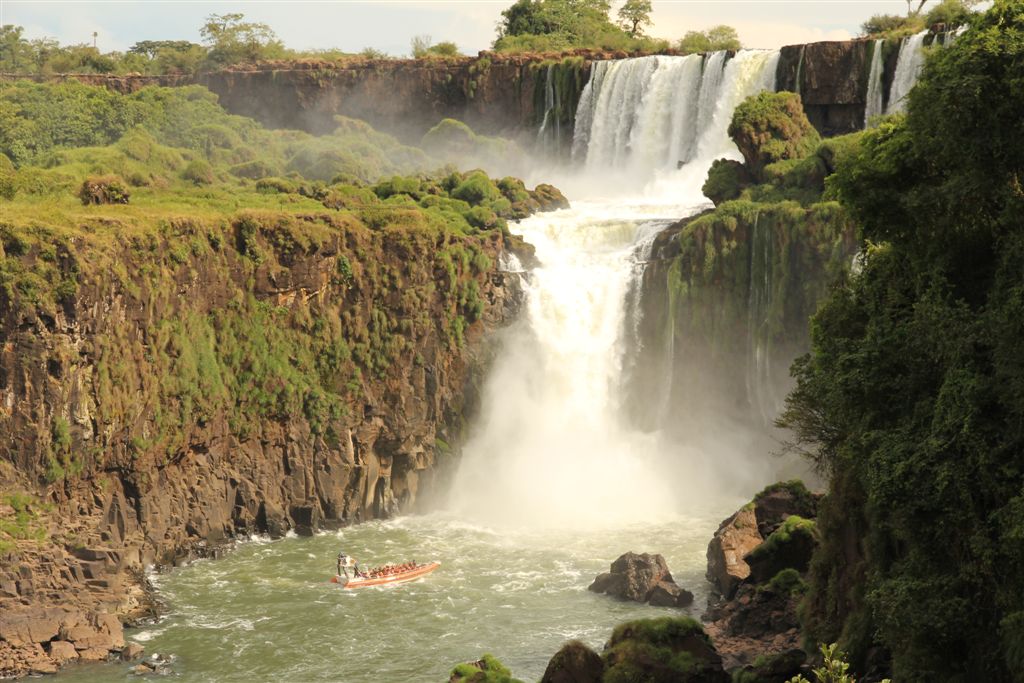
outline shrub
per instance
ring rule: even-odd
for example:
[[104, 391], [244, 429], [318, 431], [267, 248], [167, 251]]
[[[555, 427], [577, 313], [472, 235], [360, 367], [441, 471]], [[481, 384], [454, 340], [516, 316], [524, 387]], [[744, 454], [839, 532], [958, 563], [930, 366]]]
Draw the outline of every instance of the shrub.
[[127, 184], [123, 179], [115, 175], [108, 175], [104, 176], [93, 176], [86, 178], [79, 189], [78, 196], [84, 205], [117, 204], [128, 204], [130, 195]]
[[257, 159], [252, 161], [237, 164], [229, 168], [229, 172], [236, 177], [256, 180], [275, 175], [280, 172], [280, 168], [275, 165], [265, 161]]
[[710, 199], [716, 206], [726, 201], [738, 198], [743, 188], [751, 182], [750, 176], [742, 164], [734, 160], [720, 159], [714, 161], [708, 172], [708, 176], [702, 188], [703, 194]]
[[214, 170], [210, 163], [203, 159], [195, 159], [186, 166], [182, 173], [183, 178], [197, 185], [208, 185], [213, 183], [215, 179]]
[[484, 172], [475, 171], [466, 176], [464, 180], [451, 191], [451, 197], [468, 202], [472, 205], [477, 205], [485, 201], [497, 199], [502, 194]]
[[820, 141], [820, 136], [807, 119], [799, 94], [785, 92], [764, 92], [748, 98], [737, 107], [729, 126], [728, 132], [739, 148], [750, 171], [756, 179], [761, 179], [764, 166], [778, 161], [801, 158], [812, 153]]
[[269, 194], [275, 193], [290, 194], [297, 192], [297, 186], [293, 181], [278, 177], [269, 177], [258, 180], [256, 184], [256, 188], [258, 192]]

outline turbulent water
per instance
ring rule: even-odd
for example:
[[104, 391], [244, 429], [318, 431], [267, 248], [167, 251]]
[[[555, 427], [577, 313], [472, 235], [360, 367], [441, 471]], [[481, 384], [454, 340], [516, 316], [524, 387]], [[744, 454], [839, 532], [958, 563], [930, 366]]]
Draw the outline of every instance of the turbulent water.
[[886, 115], [906, 111], [906, 98], [915, 84], [924, 65], [925, 56], [923, 42], [928, 33], [927, 30], [904, 39], [901, 45], [896, 70], [890, 90]]
[[[638, 431], [622, 418], [621, 388], [639, 325], [638, 283], [655, 234], [670, 222], [708, 205], [698, 189], [713, 158], [739, 155], [725, 133], [734, 108], [746, 95], [773, 87], [778, 53], [742, 52], [729, 60], [724, 52], [702, 57], [654, 57], [598, 63], [581, 101], [574, 150], [586, 172], [579, 176], [572, 209], [533, 216], [515, 227], [536, 248], [541, 267], [521, 276], [528, 298], [522, 319], [502, 333], [501, 348], [486, 383], [480, 416], [472, 428], [452, 490], [437, 514], [371, 523], [310, 538], [245, 542], [224, 559], [198, 562], [156, 578], [169, 612], [158, 623], [128, 635], [154, 652], [175, 654], [173, 672], [185, 681], [238, 680], [440, 681], [454, 664], [493, 652], [525, 680], [539, 678], [549, 658], [568, 638], [579, 638], [599, 649], [617, 622], [675, 612], [621, 602], [586, 592], [586, 586], [618, 556], [627, 551], [663, 553], [679, 584], [695, 592], [694, 615], [706, 604], [706, 546], [718, 522], [771, 479], [773, 462], [708, 424], [687, 443], [668, 442], [656, 431]], [[442, 568], [421, 581], [406, 585], [347, 592], [327, 582], [339, 547], [365, 562], [440, 560]], [[73, 669], [69, 680], [123, 680], [126, 664]], [[667, 395], [654, 390], [640, 409], [668, 415]], [[608, 197], [608, 175], [631, 178]], [[766, 304], [751, 292], [753, 325]], [[501, 262], [506, 271], [522, 270], [511, 257]]]

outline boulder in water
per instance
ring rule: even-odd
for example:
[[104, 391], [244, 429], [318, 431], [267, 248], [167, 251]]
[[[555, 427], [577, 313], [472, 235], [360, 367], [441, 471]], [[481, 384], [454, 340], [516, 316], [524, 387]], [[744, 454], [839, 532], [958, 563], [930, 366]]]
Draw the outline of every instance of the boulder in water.
[[627, 552], [612, 563], [609, 572], [598, 575], [588, 589], [593, 592], [604, 593], [621, 599], [642, 602], [663, 606], [686, 606], [693, 601], [693, 594], [681, 588], [675, 583], [664, 559], [660, 554], [639, 553]]

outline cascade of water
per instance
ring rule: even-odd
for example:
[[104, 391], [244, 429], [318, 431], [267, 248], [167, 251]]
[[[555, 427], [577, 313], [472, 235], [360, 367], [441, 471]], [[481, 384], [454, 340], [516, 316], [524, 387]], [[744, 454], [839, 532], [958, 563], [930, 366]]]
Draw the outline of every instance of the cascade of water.
[[749, 401], [764, 424], [770, 426], [778, 414], [781, 402], [773, 383], [770, 350], [772, 294], [772, 256], [773, 238], [770, 225], [763, 225], [758, 214], [754, 221], [750, 242], [750, 258], [748, 299], [746, 388]]
[[732, 58], [724, 51], [704, 56], [693, 55], [684, 57], [654, 56], [597, 63], [581, 98], [573, 140], [573, 157], [590, 170], [618, 169], [648, 176], [654, 172], [677, 168], [677, 164], [699, 160], [708, 163], [718, 156], [735, 156], [737, 152], [726, 134], [732, 112], [742, 99], [761, 90], [774, 90], [779, 52], [741, 51]]
[[561, 149], [561, 124], [559, 114], [561, 107], [558, 92], [554, 86], [554, 75], [555, 69], [554, 65], [548, 65], [546, 69], [545, 88], [545, 110], [541, 126], [538, 132], [538, 140], [543, 146], [553, 144], [553, 149]]
[[805, 53], [806, 45], [801, 45], [800, 49], [795, 77], [794, 89], [796, 94], [801, 94], [801, 82]]
[[657, 455], [654, 438], [625, 428], [617, 418], [617, 397], [624, 353], [627, 299], [639, 222], [627, 213], [622, 218], [608, 218], [610, 206], [580, 204], [567, 211], [533, 216], [518, 225], [525, 239], [535, 246], [541, 264], [523, 284], [528, 294], [525, 315], [511, 332], [489, 378], [478, 428], [468, 444], [453, 490], [452, 507], [492, 523], [536, 526], [593, 525], [649, 520], [652, 516], [672, 514], [674, 497], [652, 461]]
[[866, 106], [865, 111], [865, 129], [869, 124], [872, 118], [882, 115], [884, 110], [882, 81], [883, 63], [882, 55], [884, 43], [884, 39], [874, 40], [872, 58], [869, 76]]
[[916, 83], [925, 60], [923, 42], [928, 33], [927, 30], [904, 39], [900, 48], [895, 75], [891, 86], [886, 114], [891, 114], [904, 111], [906, 107], [906, 97]]

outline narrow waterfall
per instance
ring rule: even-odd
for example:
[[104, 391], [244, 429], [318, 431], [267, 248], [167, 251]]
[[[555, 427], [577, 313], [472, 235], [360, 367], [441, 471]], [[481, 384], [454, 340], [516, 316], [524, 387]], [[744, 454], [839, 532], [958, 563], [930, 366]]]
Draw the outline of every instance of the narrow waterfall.
[[890, 90], [886, 115], [904, 111], [906, 107], [906, 98], [916, 82], [924, 64], [925, 56], [923, 42], [928, 33], [927, 30], [904, 39], [900, 48], [895, 75]]
[[745, 97], [763, 90], [774, 90], [779, 52], [741, 51], [730, 59], [727, 52], [680, 57], [654, 56], [597, 63], [581, 98], [573, 141], [573, 159], [590, 171], [615, 170], [650, 175], [652, 171], [676, 169], [679, 165], [696, 161], [707, 162], [722, 156], [735, 157], [738, 153], [726, 134], [733, 110]]
[[757, 215], [754, 221], [750, 241], [747, 337], [747, 360], [746, 383], [747, 395], [754, 413], [759, 416], [764, 425], [769, 427], [780, 412], [784, 397], [779, 395], [771, 364], [771, 327], [773, 300], [773, 237], [770, 223], [766, 224]]
[[865, 113], [865, 129], [869, 126], [871, 119], [884, 114], [883, 90], [882, 86], [883, 64], [883, 55], [884, 39], [874, 40], [872, 51], [872, 58], [869, 77]]
[[555, 65], [547, 65], [546, 70], [544, 92], [545, 106], [543, 118], [538, 134], [538, 143], [560, 150], [562, 141], [561, 130], [561, 123], [559, 113], [561, 109], [560, 94], [554, 86]]

